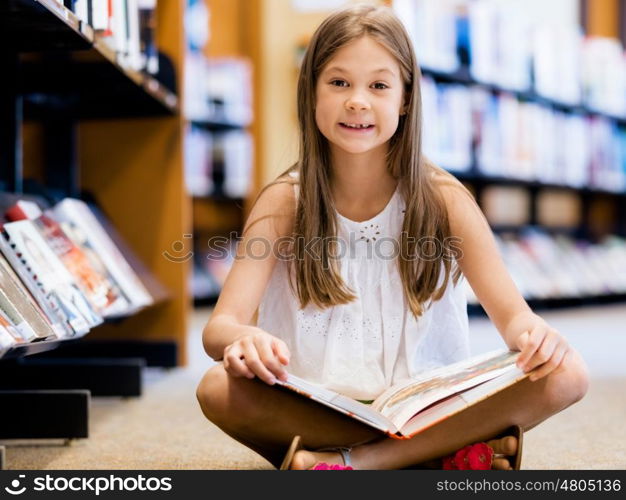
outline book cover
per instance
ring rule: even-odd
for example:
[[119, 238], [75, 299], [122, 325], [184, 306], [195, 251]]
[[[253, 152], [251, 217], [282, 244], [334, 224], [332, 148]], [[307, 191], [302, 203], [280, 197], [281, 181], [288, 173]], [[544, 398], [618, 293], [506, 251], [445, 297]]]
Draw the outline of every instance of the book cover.
[[15, 329], [25, 340], [42, 339], [49, 339], [57, 337], [57, 334], [53, 324], [4, 257], [0, 253], [0, 288], [12, 305], [17, 311], [23, 320], [20, 324], [13, 322], [11, 318], [7, 318], [13, 325]]
[[25, 341], [24, 339], [15, 326], [10, 321], [1, 308], [0, 309], [0, 329], [2, 332], [3, 340], [1, 341], [5, 343], [9, 342], [8, 347], [17, 343], [21, 343]]
[[4, 326], [0, 324], [0, 359], [4, 354], [8, 350], [14, 345], [16, 344], [16, 341], [10, 333], [6, 330]]
[[152, 297], [145, 288], [130, 265], [121, 253], [86, 203], [79, 200], [67, 198], [56, 205], [53, 210], [57, 220], [68, 223], [79, 229], [89, 243], [90, 247], [95, 250], [113, 278], [130, 302], [133, 309], [137, 309], [153, 304]]
[[16, 275], [17, 281], [23, 284], [27, 293], [50, 325], [58, 338], [70, 337], [75, 333], [70, 325], [66, 322], [58, 308], [58, 305], [51, 297], [47, 295], [41, 283], [34, 277], [25, 263], [17, 254], [9, 242], [6, 238], [6, 235], [3, 230], [0, 239], [0, 248], [3, 257], [1, 260], [6, 260], [7, 268]]
[[0, 315], [7, 319], [11, 326], [14, 326], [21, 340], [24, 341], [29, 342], [37, 339], [37, 335], [17, 309], [9, 299], [5, 293], [4, 288], [0, 288]]
[[360, 402], [290, 374], [287, 381], [277, 381], [278, 387], [283, 387], [338, 411], [379, 430], [391, 437], [398, 439], [408, 439], [414, 435], [520, 381], [529, 376], [514, 365], [520, 352], [505, 350], [498, 350], [483, 354], [446, 366], [425, 372], [417, 378], [397, 383], [382, 393], [369, 405]]

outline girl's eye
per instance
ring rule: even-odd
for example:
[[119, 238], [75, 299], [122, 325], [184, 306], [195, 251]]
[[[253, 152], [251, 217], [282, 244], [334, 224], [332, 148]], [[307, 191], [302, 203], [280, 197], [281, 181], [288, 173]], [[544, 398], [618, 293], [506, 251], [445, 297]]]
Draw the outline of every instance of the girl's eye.
[[378, 83], [373, 84], [374, 86], [377, 90], [381, 90], [389, 88], [386, 84], [380, 82], [376, 82]]
[[346, 82], [342, 80], [334, 80], [330, 82], [331, 85], [340, 87], [344, 87], [348, 85], [347, 82]]

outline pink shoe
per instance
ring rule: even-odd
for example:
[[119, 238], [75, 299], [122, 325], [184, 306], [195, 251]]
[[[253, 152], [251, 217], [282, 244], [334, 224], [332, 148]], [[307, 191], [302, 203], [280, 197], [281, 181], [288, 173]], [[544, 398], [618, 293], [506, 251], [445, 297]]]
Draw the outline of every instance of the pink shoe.
[[313, 468], [309, 469], [310, 470], [354, 470], [352, 466], [348, 465], [349, 466], [344, 466], [336, 464], [330, 464], [323, 462], [321, 462], [316, 464]]

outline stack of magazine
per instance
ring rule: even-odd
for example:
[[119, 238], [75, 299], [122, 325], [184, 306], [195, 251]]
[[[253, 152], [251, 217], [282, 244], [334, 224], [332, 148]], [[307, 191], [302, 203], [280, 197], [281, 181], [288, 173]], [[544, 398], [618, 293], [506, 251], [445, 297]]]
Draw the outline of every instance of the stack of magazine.
[[34, 202], [20, 200], [6, 211], [0, 237], [0, 358], [15, 345], [44, 340], [54, 340], [81, 337], [108, 318], [127, 316], [154, 303], [154, 298], [109, 234], [100, 220], [87, 204], [79, 200], [67, 198], [45, 212]]

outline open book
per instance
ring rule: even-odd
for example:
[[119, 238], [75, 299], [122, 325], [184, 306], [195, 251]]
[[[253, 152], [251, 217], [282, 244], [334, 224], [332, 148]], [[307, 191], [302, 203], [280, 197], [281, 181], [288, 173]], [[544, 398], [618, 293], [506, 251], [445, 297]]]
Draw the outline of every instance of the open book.
[[278, 380], [277, 384], [329, 407], [377, 429], [394, 438], [407, 439], [476, 403], [485, 399], [523, 379], [529, 375], [518, 368], [515, 363], [519, 354], [518, 351], [498, 350], [483, 354], [446, 366], [422, 373], [417, 378], [397, 383], [383, 392], [369, 405], [360, 402], [289, 374], [287, 381]]

